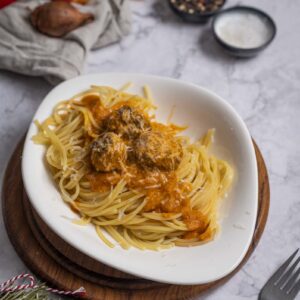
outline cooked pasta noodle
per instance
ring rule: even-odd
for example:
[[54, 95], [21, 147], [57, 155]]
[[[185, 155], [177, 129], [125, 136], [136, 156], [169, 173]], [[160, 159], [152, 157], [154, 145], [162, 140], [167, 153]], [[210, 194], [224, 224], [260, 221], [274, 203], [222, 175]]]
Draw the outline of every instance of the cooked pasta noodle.
[[[56, 105], [51, 116], [41, 123], [37, 121], [38, 133], [33, 137], [34, 143], [46, 145], [46, 162], [57, 184], [63, 200], [70, 205], [71, 209], [80, 215], [80, 219], [74, 222], [80, 225], [93, 224], [100, 239], [109, 247], [114, 247], [116, 241], [124, 250], [132, 246], [141, 249], [157, 250], [177, 246], [194, 246], [213, 239], [218, 230], [218, 208], [220, 200], [231, 186], [234, 171], [227, 162], [216, 157], [208, 151], [214, 135], [214, 130], [208, 130], [207, 134], [194, 144], [188, 138], [178, 133], [185, 129], [169, 122], [165, 125], [156, 122], [154, 116], [150, 116], [150, 112], [154, 107], [152, 95], [148, 87], [144, 88], [144, 98], [127, 92], [128, 84], [118, 90], [109, 87], [93, 85], [90, 89]], [[124, 120], [129, 116], [137, 118], [124, 125]], [[120, 117], [123, 112], [122, 119], [116, 121], [112, 116]], [[115, 142], [111, 151], [107, 149]], [[157, 153], [148, 152], [153, 148]], [[109, 143], [103, 142], [109, 139]], [[101, 151], [107, 151], [104, 155]], [[121, 122], [124, 126], [120, 127]]]

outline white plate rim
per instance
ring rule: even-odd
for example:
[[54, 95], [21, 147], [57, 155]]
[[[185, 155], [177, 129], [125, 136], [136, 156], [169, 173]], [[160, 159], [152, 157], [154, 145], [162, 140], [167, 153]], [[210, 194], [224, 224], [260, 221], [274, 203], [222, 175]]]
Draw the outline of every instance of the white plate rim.
[[[95, 257], [93, 254], [60, 231], [55, 225], [49, 221], [45, 213], [38, 204], [32, 193], [34, 188], [29, 179], [30, 169], [27, 163], [27, 159], [30, 155], [30, 147], [32, 134], [34, 131], [35, 125], [31, 122], [25, 141], [22, 159], [22, 174], [25, 187], [31, 203], [44, 222], [59, 236], [65, 240], [78, 250], [95, 259], [110, 266], [125, 272], [148, 279], [173, 284], [204, 284], [224, 277], [237, 267], [244, 257], [250, 245], [254, 232], [258, 206], [257, 202], [258, 196], [256, 198], [254, 205], [255, 215], [255, 219], [251, 226], [251, 237], [250, 234], [245, 246], [238, 259], [226, 271], [206, 280], [200, 279], [190, 279], [186, 280], [185, 278], [165, 278], [162, 276], [154, 276], [152, 274], [137, 272], [134, 270], [117, 266], [116, 263], [107, 260], [100, 257]], [[112, 76], [119, 76], [129, 78], [147, 78], [183, 84], [192, 88], [198, 89], [212, 96], [231, 112], [238, 122], [244, 132], [245, 137], [248, 141], [249, 151], [251, 155], [250, 159], [253, 166], [255, 163], [255, 169], [256, 183], [252, 186], [257, 196], [258, 194], [256, 158], [250, 134], [244, 122], [232, 106], [221, 97], [205, 88], [198, 86], [194, 84], [171, 78], [135, 73], [115, 73], [108, 73], [84, 75], [74, 78], [62, 83], [51, 90], [41, 103], [35, 114], [33, 120], [35, 119], [41, 109], [45, 104], [47, 99], [61, 87], [67, 83], [75, 83], [80, 80], [89, 80], [91, 83], [99, 77]]]

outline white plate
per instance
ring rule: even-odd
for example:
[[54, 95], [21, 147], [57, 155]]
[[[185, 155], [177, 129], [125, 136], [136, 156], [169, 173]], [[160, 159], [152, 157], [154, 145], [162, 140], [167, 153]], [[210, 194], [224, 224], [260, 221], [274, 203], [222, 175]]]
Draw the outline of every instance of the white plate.
[[22, 164], [23, 179], [31, 203], [41, 217], [51, 229], [67, 242], [85, 254], [101, 262], [123, 271], [152, 280], [175, 284], [200, 284], [210, 282], [221, 278], [231, 272], [242, 260], [250, 244], [254, 230], [257, 212], [258, 195], [256, 157], [250, 135], [244, 123], [232, 107], [224, 100], [215, 94], [201, 87], [173, 79], [137, 74], [114, 73], [81, 76], [67, 81], [54, 88], [46, 97], [33, 118], [42, 121], [50, 115], [55, 104], [72, 96], [88, 88], [91, 84], [106, 85], [118, 88], [128, 81], [136, 83], [129, 91], [133, 93], [141, 93], [142, 86], [146, 84], [151, 88], [158, 107], [157, 116], [159, 120], [164, 122], [175, 104], [175, 113], [172, 120], [176, 123], [190, 126], [185, 133], [194, 138], [198, 138], [210, 128], [216, 128], [215, 144], [212, 150], [234, 166], [236, 177], [233, 187], [228, 197], [224, 199], [221, 211], [221, 231], [214, 241], [201, 246], [185, 248], [177, 247], [157, 252], [134, 249], [124, 250], [118, 246], [113, 249], [108, 248], [98, 237], [92, 225], [84, 227], [72, 224], [70, 220], [77, 217], [61, 199], [60, 195], [52, 181], [43, 160], [45, 148], [32, 142], [31, 138], [38, 130], [32, 122], [29, 129], [24, 148]]

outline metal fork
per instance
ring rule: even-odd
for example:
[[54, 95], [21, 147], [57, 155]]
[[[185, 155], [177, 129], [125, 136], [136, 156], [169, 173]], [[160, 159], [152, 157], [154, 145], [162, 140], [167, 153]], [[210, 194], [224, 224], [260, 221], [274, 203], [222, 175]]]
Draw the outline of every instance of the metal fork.
[[[295, 299], [295, 298], [298, 293], [300, 289], [300, 278], [298, 278], [300, 274], [300, 267], [296, 268], [298, 267], [300, 261], [300, 257], [296, 257], [299, 250], [298, 248], [286, 261], [273, 275], [267, 282], [264, 286], [260, 293], [259, 298], [261, 300], [291, 300]], [[292, 263], [292, 262], [295, 257], [297, 259]]]

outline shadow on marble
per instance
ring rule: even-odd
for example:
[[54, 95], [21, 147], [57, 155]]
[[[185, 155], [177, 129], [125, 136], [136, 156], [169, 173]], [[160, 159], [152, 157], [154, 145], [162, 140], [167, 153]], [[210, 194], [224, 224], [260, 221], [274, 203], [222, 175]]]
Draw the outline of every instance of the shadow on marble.
[[218, 44], [213, 35], [213, 30], [212, 32], [211, 24], [209, 27], [205, 28], [201, 31], [201, 34], [199, 40], [200, 47], [202, 51], [202, 53], [211, 59], [216, 59], [224, 63], [228, 64], [235, 63], [242, 64], [246, 63], [250, 60], [254, 59], [256, 57], [242, 58], [235, 57], [229, 54]]
[[204, 55], [205, 55], [210, 58], [217, 59], [227, 63], [231, 63], [235, 61], [236, 59], [225, 52], [221, 47], [216, 41], [213, 35], [212, 29], [210, 25], [209, 28], [205, 28], [201, 33], [199, 40], [200, 47]]
[[167, 2], [168, 1], [164, 1], [158, 0], [154, 2], [152, 6], [154, 13], [156, 13], [156, 17], [158, 18], [163, 22], [167, 22], [182, 23], [182, 22], [179, 17], [174, 14], [171, 10]]
[[28, 83], [31, 85], [37, 84], [41, 86], [45, 86], [52, 87], [54, 86], [52, 85], [48, 82], [41, 76], [32, 76], [15, 72], [7, 70], [1, 70], [1, 77], [4, 77], [12, 79], [17, 83], [15, 84], [26, 83], [24, 84]]
[[0, 78], [1, 84], [7, 88], [0, 91], [0, 103], [2, 115], [0, 122], [0, 134], [1, 138], [0, 157], [0, 179], [1, 179], [7, 162], [10, 156], [12, 151], [21, 138], [25, 135], [29, 124], [34, 113], [42, 100], [50, 90], [53, 87], [43, 79], [26, 76], [7, 71], [1, 71]]

